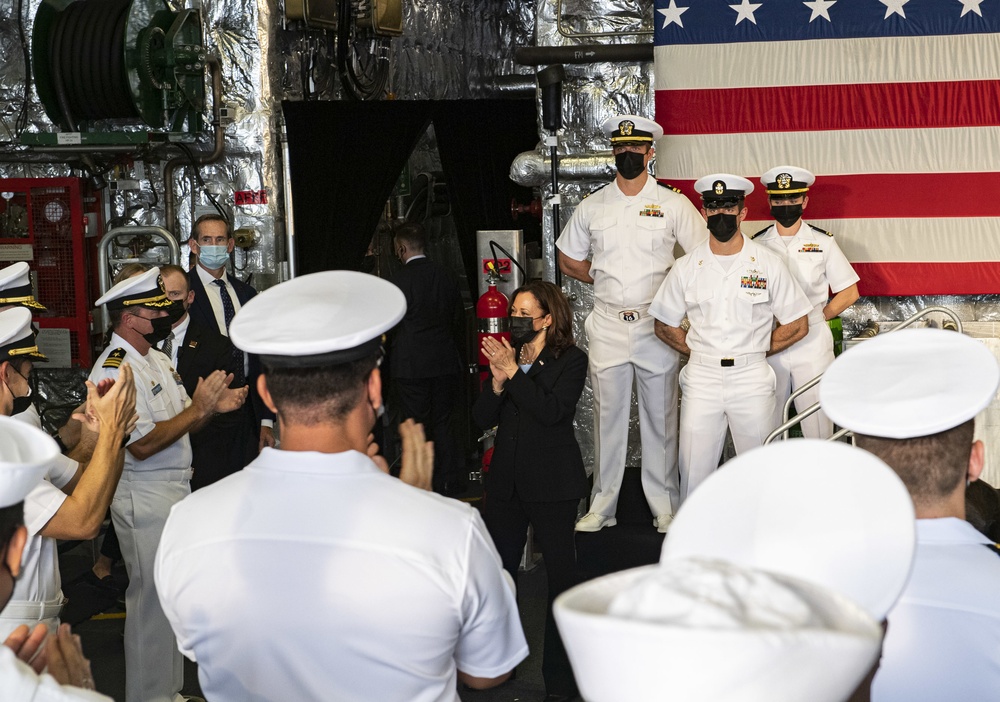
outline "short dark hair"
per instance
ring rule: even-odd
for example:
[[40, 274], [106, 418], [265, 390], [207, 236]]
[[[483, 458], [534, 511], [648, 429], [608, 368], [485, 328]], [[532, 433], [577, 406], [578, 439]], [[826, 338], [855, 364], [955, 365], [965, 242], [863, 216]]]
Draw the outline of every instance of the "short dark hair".
[[17, 529], [24, 524], [23, 505], [23, 501], [7, 507], [0, 508], [0, 553], [4, 552]]
[[405, 222], [395, 226], [393, 230], [393, 234], [396, 239], [406, 243], [407, 247], [415, 251], [421, 252], [425, 251], [427, 242], [427, 235], [425, 229], [421, 224], [414, 222]]
[[575, 344], [572, 329], [572, 316], [567, 299], [559, 287], [550, 282], [538, 280], [532, 280], [516, 289], [511, 296], [511, 306], [519, 294], [526, 293], [534, 297], [545, 314], [551, 314], [553, 320], [546, 336], [546, 345], [553, 353], [557, 359], [565, 349]]
[[377, 365], [377, 355], [372, 355], [359, 360], [330, 366], [297, 368], [277, 368], [264, 366], [267, 388], [282, 420], [291, 424], [312, 425], [328, 422], [341, 422], [365, 397], [366, 381]]
[[974, 434], [974, 420], [969, 420], [953, 428], [936, 434], [908, 439], [892, 439], [856, 434], [857, 446], [875, 455], [892, 468], [904, 482], [915, 504], [919, 506], [930, 506], [949, 496], [966, 479]]
[[168, 273], [171, 273], [179, 275], [184, 279], [188, 291], [190, 291], [190, 284], [188, 280], [187, 273], [182, 267], [174, 264], [165, 264], [159, 266], [161, 276]]
[[233, 238], [230, 222], [220, 214], [214, 213], [208, 213], [200, 216], [193, 224], [190, 238], [197, 242], [198, 230], [200, 225], [205, 222], [214, 221], [222, 222], [226, 228], [227, 238]]

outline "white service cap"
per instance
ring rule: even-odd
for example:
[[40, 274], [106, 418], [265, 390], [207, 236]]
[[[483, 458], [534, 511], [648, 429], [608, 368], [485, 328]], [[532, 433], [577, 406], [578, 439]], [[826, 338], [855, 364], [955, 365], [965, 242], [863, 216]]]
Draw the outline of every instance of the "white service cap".
[[116, 284], [96, 301], [95, 306], [99, 307], [106, 304], [110, 310], [121, 309], [128, 307], [144, 307], [152, 309], [161, 309], [169, 307], [173, 304], [167, 297], [158, 266], [125, 279]]
[[0, 416], [0, 508], [9, 507], [23, 501], [26, 496], [43, 478], [48, 468], [60, 452], [57, 443], [43, 431], [23, 422], [4, 416]]
[[754, 449], [735, 457], [714, 473], [684, 502], [663, 544], [661, 564], [692, 557], [716, 559], [801, 579], [834, 590], [860, 605], [880, 622], [900, 595], [908, 577], [915, 548], [915, 512], [909, 493], [899, 477], [876, 456], [844, 443], [807, 439], [793, 439]]
[[718, 173], [702, 177], [697, 180], [694, 187], [705, 203], [714, 202], [734, 201], [740, 198], [744, 198], [753, 192], [754, 186], [752, 182], [743, 177], [729, 174]]
[[338, 270], [314, 273], [295, 278], [268, 289], [243, 305], [234, 318], [229, 331], [232, 342], [241, 350], [262, 356], [265, 363], [273, 367], [300, 367], [329, 365], [358, 359], [377, 350], [382, 334], [394, 327], [406, 313], [406, 301], [402, 291], [395, 285], [378, 277], [360, 272]]
[[18, 262], [0, 269], [0, 307], [11, 305], [18, 305], [38, 311], [45, 311], [48, 309], [35, 299], [30, 279], [30, 268], [26, 262]]
[[659, 124], [652, 120], [635, 115], [618, 115], [609, 118], [602, 124], [602, 129], [612, 144], [643, 143], [652, 143], [663, 136], [663, 129]]
[[554, 614], [570, 658], [582, 696], [589, 702], [662, 699], [757, 702], [843, 702], [877, 660], [883, 630], [866, 611], [838, 593], [791, 577], [710, 560], [682, 559], [604, 576], [567, 590], [554, 601]]
[[46, 356], [39, 351], [35, 341], [35, 334], [32, 328], [32, 313], [26, 308], [20, 306], [0, 311], [0, 362], [26, 358], [35, 362], [48, 360]]
[[838, 425], [860, 434], [883, 438], [900, 439], [927, 436], [951, 429], [973, 418], [993, 401], [1000, 383], [1000, 367], [992, 353], [982, 342], [957, 332], [937, 329], [903, 329], [860, 342], [842, 353], [826, 371], [820, 384], [820, 403], [827, 416]]
[[801, 167], [786, 165], [773, 168], [762, 175], [760, 181], [769, 195], [787, 195], [792, 196], [805, 194], [815, 181], [815, 176], [809, 171]]

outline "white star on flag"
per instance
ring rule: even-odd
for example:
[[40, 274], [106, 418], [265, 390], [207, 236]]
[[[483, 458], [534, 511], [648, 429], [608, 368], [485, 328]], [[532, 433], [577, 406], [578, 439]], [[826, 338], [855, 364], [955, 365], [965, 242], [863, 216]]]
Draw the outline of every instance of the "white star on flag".
[[963, 9], [960, 17], [963, 17], [971, 11], [982, 17], [981, 4], [984, 0], [958, 0], [963, 4]]
[[878, 0], [887, 7], [884, 19], [888, 19], [891, 15], [896, 14], [906, 19], [906, 15], [902, 7], [910, 0]]
[[811, 0], [813, 1], [803, 2], [803, 4], [811, 9], [812, 13], [810, 19], [810, 23], [814, 20], [820, 17], [832, 22], [832, 21], [829, 15], [829, 8], [834, 4], [836, 4], [837, 0]]
[[671, 0], [668, 7], [657, 11], [664, 16], [664, 23], [661, 29], [665, 29], [670, 24], [674, 23], [683, 28], [683, 24], [680, 18], [680, 16], [690, 8], [685, 7], [683, 8], [677, 8], [675, 0]]
[[746, 18], [756, 25], [756, 20], [754, 16], [754, 12], [761, 7], [762, 3], [752, 3], [747, 0], [741, 0], [741, 5], [729, 5], [731, 9], [735, 10], [737, 13], [736, 25], [737, 25]]

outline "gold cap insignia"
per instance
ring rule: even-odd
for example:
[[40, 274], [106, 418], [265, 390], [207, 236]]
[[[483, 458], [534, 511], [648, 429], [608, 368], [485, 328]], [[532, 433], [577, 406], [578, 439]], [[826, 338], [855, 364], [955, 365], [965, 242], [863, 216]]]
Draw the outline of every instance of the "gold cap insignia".
[[720, 196], [724, 194], [726, 189], [724, 181], [718, 180], [713, 185], [713, 189], [715, 194]]
[[624, 120], [619, 123], [619, 131], [622, 136], [631, 136], [635, 125], [632, 121], [628, 120]]
[[790, 174], [784, 173], [780, 173], [777, 177], [776, 181], [778, 189], [790, 189], [792, 182], [792, 178]]

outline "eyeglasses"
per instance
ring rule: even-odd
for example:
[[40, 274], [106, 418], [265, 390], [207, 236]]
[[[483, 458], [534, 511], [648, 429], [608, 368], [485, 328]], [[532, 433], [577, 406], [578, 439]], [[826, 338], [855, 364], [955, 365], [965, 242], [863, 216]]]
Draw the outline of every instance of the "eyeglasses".
[[650, 146], [643, 144], [622, 144], [620, 145], [615, 145], [611, 148], [614, 154], [618, 154], [626, 151], [630, 152], [646, 154]]

